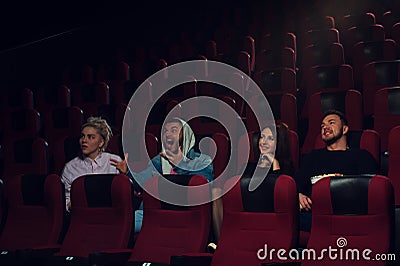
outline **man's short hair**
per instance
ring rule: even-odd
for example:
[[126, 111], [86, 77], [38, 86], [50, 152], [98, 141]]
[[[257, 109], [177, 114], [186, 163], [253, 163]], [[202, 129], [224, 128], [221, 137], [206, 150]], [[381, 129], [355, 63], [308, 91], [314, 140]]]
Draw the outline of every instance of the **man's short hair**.
[[325, 119], [326, 116], [331, 115], [335, 115], [339, 116], [340, 119], [342, 123], [342, 125], [344, 125], [348, 126], [348, 121], [345, 115], [341, 112], [337, 110], [332, 109], [325, 111], [322, 117], [321, 122], [324, 118]]

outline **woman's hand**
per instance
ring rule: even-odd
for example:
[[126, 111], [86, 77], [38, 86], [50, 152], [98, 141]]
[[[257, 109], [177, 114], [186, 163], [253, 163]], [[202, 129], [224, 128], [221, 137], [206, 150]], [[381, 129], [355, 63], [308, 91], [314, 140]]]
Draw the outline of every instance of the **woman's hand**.
[[269, 153], [263, 153], [262, 155], [261, 153], [261, 158], [259, 164], [259, 166], [264, 168], [269, 167], [271, 166], [274, 161], [274, 157], [273, 154]]
[[300, 206], [300, 210], [311, 211], [312, 202], [310, 198], [305, 195], [301, 193], [299, 193], [299, 200]]
[[127, 174], [128, 170], [128, 166], [127, 162], [128, 158], [128, 153], [125, 153], [124, 156], [125, 157], [123, 161], [119, 161], [115, 159], [110, 159], [111, 163], [111, 165], [115, 166], [118, 170], [119, 172], [123, 174]]

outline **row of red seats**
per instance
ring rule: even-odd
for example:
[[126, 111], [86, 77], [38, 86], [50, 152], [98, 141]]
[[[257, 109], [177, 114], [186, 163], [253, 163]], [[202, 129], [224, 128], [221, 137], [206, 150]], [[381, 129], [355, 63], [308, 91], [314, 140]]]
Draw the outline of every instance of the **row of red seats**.
[[[17, 262], [31, 263], [35, 262], [41, 265], [86, 265], [90, 262], [94, 265], [130, 265], [135, 262], [186, 265], [254, 265], [282, 261], [281, 257], [274, 256], [270, 250], [285, 249], [287, 259], [290, 251], [299, 248], [299, 233], [298, 229], [299, 215], [296, 183], [289, 175], [270, 176], [252, 193], [248, 189], [251, 176], [234, 176], [225, 182], [227, 193], [223, 196], [224, 214], [221, 236], [215, 254], [205, 253], [211, 229], [211, 195], [209, 190], [184, 192], [185, 206], [167, 204], [161, 200], [166, 183], [158, 175], [146, 183], [146, 189], [152, 189], [153, 195], [143, 192], [144, 217], [141, 231], [134, 237], [132, 231], [134, 206], [129, 178], [123, 175], [88, 175], [80, 177], [73, 182], [71, 193], [72, 207], [69, 226], [65, 226], [65, 202], [60, 177], [56, 175], [42, 176], [19, 175], [14, 177], [4, 184], [4, 205], [7, 215], [0, 235], [1, 265], [13, 265]], [[392, 185], [385, 176], [364, 176], [328, 177], [316, 183], [313, 188], [313, 224], [306, 247], [318, 253], [327, 247], [369, 249], [375, 254], [394, 254], [391, 244], [395, 237], [393, 225], [394, 198]], [[208, 183], [203, 176], [175, 176], [187, 186], [197, 186]], [[290, 257], [292, 261], [302, 261], [301, 265], [320, 265], [321, 261], [310, 258]], [[364, 260], [351, 260], [352, 265], [366, 265]], [[191, 205], [199, 200], [204, 201], [202, 205]], [[347, 242], [348, 246], [339, 244], [339, 239]], [[327, 256], [321, 259], [327, 262], [333, 258]], [[173, 182], [174, 175], [164, 177]], [[386, 265], [384, 260], [378, 265]], [[355, 192], [354, 185], [358, 188]]]

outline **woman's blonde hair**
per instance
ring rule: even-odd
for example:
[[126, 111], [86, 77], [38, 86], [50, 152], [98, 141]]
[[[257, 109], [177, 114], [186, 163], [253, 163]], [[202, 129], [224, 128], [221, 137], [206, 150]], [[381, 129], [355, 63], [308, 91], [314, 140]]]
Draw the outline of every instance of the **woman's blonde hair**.
[[105, 144], [101, 147], [101, 151], [104, 151], [106, 149], [109, 142], [112, 136], [113, 136], [111, 128], [108, 124], [106, 120], [101, 118], [102, 117], [89, 117], [86, 123], [82, 125], [81, 130], [86, 127], [90, 127], [94, 128], [97, 132], [103, 139]]

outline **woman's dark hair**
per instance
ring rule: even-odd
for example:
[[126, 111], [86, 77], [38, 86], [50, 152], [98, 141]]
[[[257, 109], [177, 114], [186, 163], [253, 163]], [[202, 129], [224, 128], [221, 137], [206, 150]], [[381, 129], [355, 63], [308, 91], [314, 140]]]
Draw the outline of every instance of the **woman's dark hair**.
[[291, 158], [290, 138], [289, 133], [289, 129], [286, 123], [281, 122], [276, 124], [276, 134], [277, 136], [276, 141], [277, 139], [276, 144], [275, 157], [279, 163], [281, 170], [282, 173], [285, 174], [292, 176], [294, 175], [294, 169], [293, 162]]

